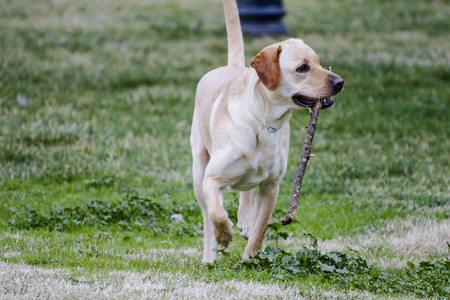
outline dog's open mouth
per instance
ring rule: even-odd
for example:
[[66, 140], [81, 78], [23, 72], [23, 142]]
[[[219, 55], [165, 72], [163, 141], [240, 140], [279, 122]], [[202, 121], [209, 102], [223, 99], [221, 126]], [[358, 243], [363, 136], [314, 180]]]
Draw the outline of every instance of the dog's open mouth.
[[[312, 98], [302, 95], [294, 95], [292, 98], [295, 103], [301, 106], [307, 107], [310, 108], [314, 107], [314, 105], [317, 100], [317, 99]], [[332, 98], [327, 98], [323, 100], [322, 109], [326, 109], [331, 108], [334, 104], [334, 100], [333, 102]]]

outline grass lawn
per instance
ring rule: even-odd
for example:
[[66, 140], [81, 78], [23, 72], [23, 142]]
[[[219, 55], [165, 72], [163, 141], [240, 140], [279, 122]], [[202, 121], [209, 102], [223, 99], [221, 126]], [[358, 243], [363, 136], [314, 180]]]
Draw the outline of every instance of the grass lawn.
[[[347, 80], [343, 93], [335, 97], [336, 107], [321, 114], [312, 148], [316, 156], [309, 162], [294, 223], [277, 230], [289, 233], [288, 239], [278, 241], [287, 253], [272, 257], [269, 248], [248, 265], [239, 260], [245, 244], [237, 229], [227, 255], [219, 255], [216, 264], [202, 266], [202, 217], [193, 195], [189, 138], [197, 82], [207, 71], [226, 64], [226, 34], [221, 1], [194, 0], [68, 1], [22, 1], [0, 0], [0, 298], [343, 298], [450, 298], [450, 182], [450, 32], [450, 7], [445, 0], [424, 1], [283, 0], [288, 13], [284, 20], [293, 37], [301, 38], [321, 55], [323, 64]], [[277, 219], [287, 211], [309, 117], [308, 111], [299, 111], [291, 119], [291, 147], [287, 171], [273, 217]], [[245, 38], [247, 65], [253, 55], [281, 38]], [[312, 259], [310, 267], [301, 269], [291, 256], [305, 248], [323, 253]], [[239, 193], [228, 191], [225, 205], [235, 225]], [[276, 231], [269, 230], [264, 246], [275, 246]], [[352, 264], [329, 267], [338, 255]], [[171, 214], [182, 213], [183, 222], [170, 222]], [[319, 240], [316, 250], [312, 238], [302, 234], [310, 233]]]

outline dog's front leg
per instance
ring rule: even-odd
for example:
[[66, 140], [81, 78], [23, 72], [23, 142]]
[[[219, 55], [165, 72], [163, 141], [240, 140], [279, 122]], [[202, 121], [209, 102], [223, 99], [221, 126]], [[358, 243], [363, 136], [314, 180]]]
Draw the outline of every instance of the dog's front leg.
[[193, 181], [194, 191], [195, 195], [200, 207], [201, 207], [204, 223], [203, 233], [204, 245], [203, 263], [212, 263], [216, 258], [216, 254], [213, 250], [215, 244], [215, 240], [213, 234], [213, 226], [211, 220], [210, 220], [206, 203], [203, 193], [203, 185], [205, 173], [205, 170], [209, 160], [209, 156], [205, 147], [201, 144], [197, 144], [195, 138], [193, 141], [193, 146], [192, 150], [194, 154], [193, 157]]
[[243, 255], [243, 259], [248, 259], [250, 255], [254, 255], [256, 250], [260, 249], [263, 241], [266, 230], [270, 222], [271, 216], [277, 200], [279, 189], [278, 183], [271, 183], [269, 184], [261, 185], [255, 200], [255, 205], [253, 211], [253, 222], [254, 222], [251, 234]]
[[233, 235], [233, 223], [229, 220], [228, 215], [226, 211], [223, 207], [223, 195], [225, 186], [221, 180], [213, 177], [205, 177], [203, 188], [203, 192], [207, 207], [209, 217], [213, 225], [213, 230], [215, 238], [217, 243], [224, 247], [227, 247], [232, 239]]

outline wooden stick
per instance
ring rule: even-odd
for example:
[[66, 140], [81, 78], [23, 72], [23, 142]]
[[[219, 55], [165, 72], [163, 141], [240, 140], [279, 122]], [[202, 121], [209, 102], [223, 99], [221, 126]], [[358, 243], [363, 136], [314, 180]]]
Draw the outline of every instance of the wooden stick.
[[302, 155], [297, 174], [295, 179], [291, 197], [289, 210], [287, 215], [280, 218], [281, 225], [286, 225], [290, 224], [293, 220], [295, 216], [298, 204], [298, 200], [303, 178], [309, 158], [311, 157], [310, 152], [319, 113], [322, 106], [322, 100], [317, 100], [311, 112], [310, 111], [311, 115], [305, 140]]

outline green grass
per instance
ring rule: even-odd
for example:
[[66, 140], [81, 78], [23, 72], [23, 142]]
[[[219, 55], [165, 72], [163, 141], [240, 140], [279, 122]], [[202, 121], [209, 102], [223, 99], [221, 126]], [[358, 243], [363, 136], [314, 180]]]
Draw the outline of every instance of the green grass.
[[[26, 204], [46, 218], [50, 218], [53, 207], [73, 208], [93, 200], [119, 204], [132, 194], [161, 204], [167, 209], [158, 221], [168, 227], [173, 203], [196, 207], [192, 187], [189, 138], [196, 84], [203, 74], [226, 63], [226, 34], [221, 3], [202, 0], [188, 1], [112, 1], [97, 3], [86, 1], [37, 2], [0, 0], [0, 210], [0, 262], [54, 268], [69, 268], [78, 276], [94, 276], [118, 270], [168, 272], [180, 271], [202, 281], [212, 277], [214, 282], [254, 279], [266, 284], [273, 283], [272, 276], [248, 270], [237, 273], [230, 271], [227, 260], [222, 256], [216, 270], [199, 269], [202, 236], [179, 237], [184, 228], [156, 233], [144, 227], [105, 226], [99, 223], [59, 231], [45, 223], [31, 230], [11, 228], [11, 220], [26, 220]], [[296, 221], [285, 229], [293, 240], [301, 239], [302, 232], [310, 232], [321, 240], [355, 237], [386, 226], [389, 222], [414, 218], [447, 222], [449, 218], [450, 122], [448, 117], [450, 88], [449, 20], [450, 8], [445, 1], [417, 1], [413, 3], [398, 1], [301, 1], [284, 1], [288, 12], [285, 22], [291, 31], [291, 36], [301, 38], [321, 55], [323, 63], [346, 80], [344, 92], [335, 98], [335, 108], [321, 114], [313, 147], [316, 157], [312, 159], [304, 180]], [[292, 135], [287, 174], [282, 183], [274, 217], [278, 218], [286, 213], [309, 116], [303, 111], [295, 113], [291, 121]], [[349, 294], [345, 287], [309, 278], [277, 283], [280, 287], [297, 287], [301, 294], [313, 296], [330, 288]], [[151, 262], [137, 258], [122, 261], [119, 256], [132, 251], [139, 253], [160, 248], [182, 250], [168, 259]], [[276, 38], [256, 39], [245, 37], [247, 62], [265, 46], [280, 40]], [[238, 194], [230, 191], [226, 196], [226, 207], [235, 223]], [[236, 258], [241, 254], [246, 242], [236, 235], [230, 253]], [[184, 218], [195, 224], [202, 220], [199, 208], [192, 208]], [[411, 254], [392, 251], [382, 255], [404, 257], [403, 267]], [[198, 249], [194, 254], [182, 254], [185, 247]], [[439, 259], [443, 253], [427, 253], [429, 259]], [[180, 269], [176, 262], [181, 257], [189, 261]], [[368, 259], [379, 259], [381, 254], [366, 253]], [[26, 105], [19, 104], [18, 94], [27, 98]], [[96, 238], [99, 232], [106, 232], [106, 237]], [[116, 253], [118, 258], [112, 258], [104, 253]], [[296, 242], [287, 248], [298, 249]]]

